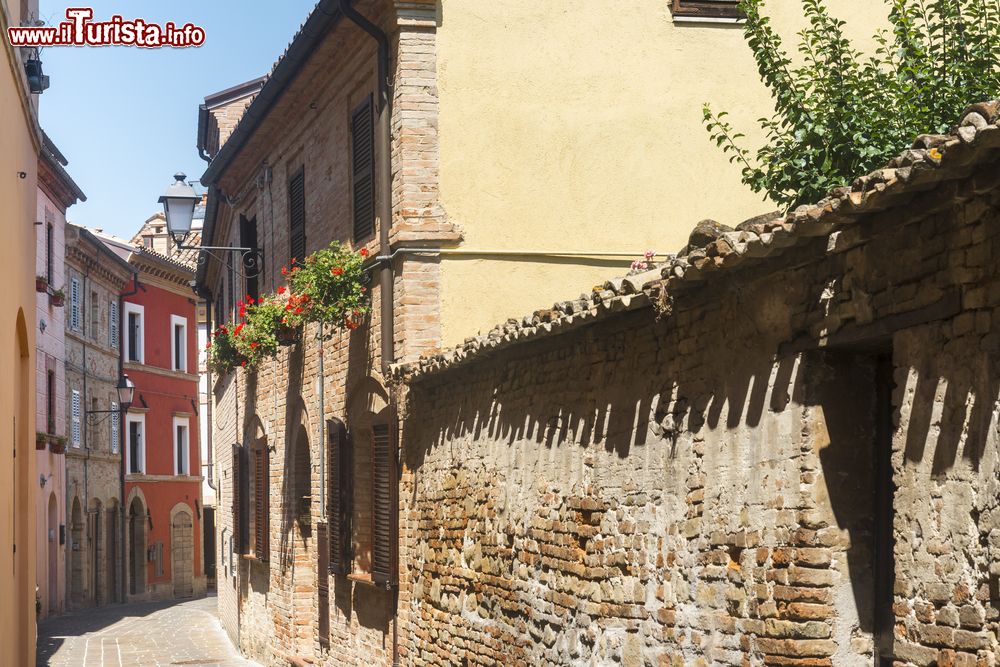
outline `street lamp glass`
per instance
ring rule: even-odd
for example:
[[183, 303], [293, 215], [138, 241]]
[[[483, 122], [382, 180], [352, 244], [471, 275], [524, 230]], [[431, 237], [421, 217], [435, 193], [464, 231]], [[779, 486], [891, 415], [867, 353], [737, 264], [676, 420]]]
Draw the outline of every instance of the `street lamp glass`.
[[117, 388], [120, 409], [126, 412], [132, 403], [134, 396], [134, 383], [129, 379], [127, 375], [123, 374], [120, 379]]
[[178, 244], [182, 243], [191, 230], [194, 208], [201, 198], [186, 181], [186, 176], [183, 172], [174, 175], [175, 181], [157, 201], [163, 205], [167, 228], [169, 233]]

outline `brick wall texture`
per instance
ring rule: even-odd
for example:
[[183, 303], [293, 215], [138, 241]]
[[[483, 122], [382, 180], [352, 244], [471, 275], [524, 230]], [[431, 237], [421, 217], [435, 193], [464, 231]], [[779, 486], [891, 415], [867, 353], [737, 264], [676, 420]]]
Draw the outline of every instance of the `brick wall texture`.
[[[897, 665], [995, 665], [1000, 601], [1000, 487], [998, 480], [997, 365], [1000, 283], [993, 258], [1000, 249], [999, 195], [970, 180], [852, 230], [850, 243], [817, 238], [763, 268], [740, 271], [674, 300], [670, 313], [642, 308], [567, 334], [520, 346], [413, 383], [406, 408], [401, 531], [406, 614], [404, 664], [840, 665], [872, 664], [876, 652]], [[856, 344], [823, 350], [781, 347], [798, 331], [821, 337], [848, 325], [858, 328]], [[879, 515], [890, 525], [894, 551], [878, 553]], [[879, 477], [880, 419], [889, 471]], [[891, 510], [876, 499], [891, 473]], [[887, 565], [893, 587], [881, 590], [879, 563]]]

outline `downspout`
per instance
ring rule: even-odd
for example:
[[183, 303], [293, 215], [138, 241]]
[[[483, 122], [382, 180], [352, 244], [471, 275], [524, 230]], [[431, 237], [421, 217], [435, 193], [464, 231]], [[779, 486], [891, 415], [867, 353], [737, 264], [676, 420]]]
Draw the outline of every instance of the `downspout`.
[[[128, 573], [126, 547], [127, 543], [126, 532], [125, 459], [125, 448], [128, 444], [125, 439], [126, 431], [126, 420], [122, 418], [119, 422], [120, 464], [119, 476], [120, 498], [120, 525], [121, 529], [120, 536], [121, 566], [120, 571]], [[139, 277], [138, 270], [133, 269], [132, 278], [133, 287], [129, 291], [120, 293], [118, 297], [118, 314], [119, 318], [118, 327], [119, 338], [118, 353], [118, 374], [120, 379], [124, 372], [124, 347], [122, 338], [124, 331], [122, 324], [124, 319], [124, 297], [133, 296], [139, 292]], [[119, 577], [119, 600], [125, 603], [126, 577]]]
[[[344, 16], [370, 35], [377, 44], [378, 111], [376, 145], [376, 161], [378, 168], [377, 181], [380, 248], [380, 255], [387, 256], [390, 252], [390, 229], [392, 222], [391, 124], [392, 108], [389, 75], [390, 53], [388, 37], [385, 32], [355, 10], [351, 0], [340, 0], [340, 9]], [[393, 266], [390, 260], [382, 261], [380, 274], [381, 330], [381, 366], [383, 378], [388, 382], [391, 365], [394, 360], [394, 329]], [[399, 592], [398, 585], [393, 587], [392, 662], [394, 667], [399, 666], [398, 625], [399, 614], [398, 610]], [[397, 406], [394, 392], [389, 390], [390, 431], [394, 440], [398, 439], [396, 424]], [[398, 502], [392, 509], [392, 526], [398, 526], [399, 518]], [[398, 457], [399, 446], [398, 441], [393, 441], [393, 450]]]

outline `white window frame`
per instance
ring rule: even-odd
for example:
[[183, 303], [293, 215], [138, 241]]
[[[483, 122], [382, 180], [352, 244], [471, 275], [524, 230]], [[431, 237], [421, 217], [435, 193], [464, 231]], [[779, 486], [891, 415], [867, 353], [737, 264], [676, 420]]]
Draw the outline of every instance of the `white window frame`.
[[[179, 476], [190, 476], [190, 454], [191, 436], [190, 421], [189, 417], [174, 416], [172, 423], [172, 437], [173, 445], [172, 454], [174, 470], [174, 475]], [[187, 441], [182, 452], [182, 456], [185, 469], [183, 473], [177, 466], [177, 458], [178, 448], [180, 444], [177, 438], [177, 430], [179, 426], [184, 426]]]
[[[188, 369], [187, 330], [187, 318], [172, 314], [170, 317], [170, 333], [171, 365], [171, 370], [187, 373]], [[174, 333], [177, 326], [181, 326], [183, 330], [182, 337], [182, 346], [180, 363], [178, 363], [177, 354], [178, 350], [175, 347], [175, 340]]]
[[109, 328], [108, 339], [109, 347], [116, 350], [119, 348], [120, 340], [119, 302], [115, 299], [111, 299], [109, 303]]
[[70, 316], [69, 321], [71, 330], [79, 332], [81, 329], [81, 307], [80, 298], [81, 282], [79, 278], [73, 277], [70, 280], [69, 298], [70, 302]]
[[126, 325], [126, 329], [124, 339], [124, 358], [127, 363], [131, 361], [130, 334], [128, 330], [129, 315], [134, 313], [138, 315], [140, 319], [138, 340], [139, 344], [139, 348], [137, 356], [138, 360], [131, 363], [145, 363], [144, 349], [145, 327], [144, 307], [142, 305], [126, 302], [124, 305], [124, 315], [123, 320]]
[[[146, 474], [146, 437], [145, 414], [126, 414], [125, 444], [126, 472], [127, 475]], [[137, 473], [132, 473], [131, 448], [131, 444], [130, 439], [132, 423], [139, 423], [140, 427], [139, 431], [140, 435], [139, 464]]]
[[118, 454], [120, 450], [121, 422], [120, 418], [119, 405], [116, 401], [111, 401], [110, 406], [111, 411], [110, 416], [110, 445], [112, 454]]
[[82, 441], [82, 395], [80, 391], [75, 389], [71, 391], [71, 443], [72, 447], [77, 448], [81, 447]]

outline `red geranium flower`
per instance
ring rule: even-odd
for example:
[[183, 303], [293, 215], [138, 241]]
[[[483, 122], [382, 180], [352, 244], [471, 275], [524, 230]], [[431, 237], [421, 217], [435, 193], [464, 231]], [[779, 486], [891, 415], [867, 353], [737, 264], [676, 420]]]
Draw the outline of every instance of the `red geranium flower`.
[[277, 291], [278, 294], [283, 294], [286, 292], [286, 288], [284, 286], [280, 286]]
[[359, 254], [363, 257], [368, 257], [369, 253], [369, 252], [366, 248], [362, 248], [359, 252]]
[[331, 274], [335, 276], [339, 276], [343, 274], [343, 269], [340, 267], [333, 267], [335, 268], [331, 269]]
[[288, 271], [287, 267], [282, 267], [281, 272], [283, 276], [287, 276], [289, 272]]
[[244, 327], [244, 323], [239, 323], [236, 327], [234, 331], [234, 335], [236, 336], [240, 335], [240, 333]]

